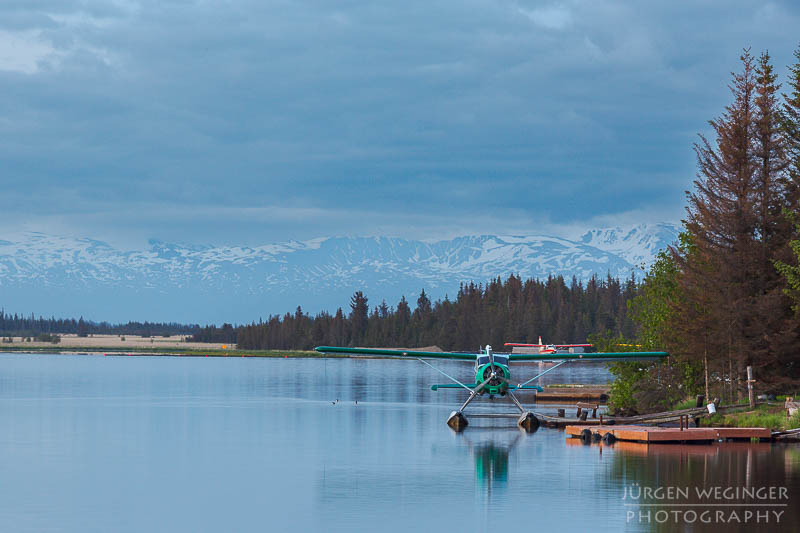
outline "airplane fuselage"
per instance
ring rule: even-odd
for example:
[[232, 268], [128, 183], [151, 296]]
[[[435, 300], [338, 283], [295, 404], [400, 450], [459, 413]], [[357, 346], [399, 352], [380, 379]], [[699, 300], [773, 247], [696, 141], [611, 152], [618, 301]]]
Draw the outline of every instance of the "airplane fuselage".
[[[489, 381], [481, 391], [480, 394], [488, 394], [492, 395], [496, 394], [503, 395], [507, 393], [510, 376], [509, 362], [507, 357], [499, 355], [493, 355], [494, 364], [492, 364], [488, 355], [482, 355], [477, 357], [475, 366], [476, 374], [475, 383], [478, 384], [482, 383], [488, 379]], [[494, 376], [491, 375], [494, 371]]]

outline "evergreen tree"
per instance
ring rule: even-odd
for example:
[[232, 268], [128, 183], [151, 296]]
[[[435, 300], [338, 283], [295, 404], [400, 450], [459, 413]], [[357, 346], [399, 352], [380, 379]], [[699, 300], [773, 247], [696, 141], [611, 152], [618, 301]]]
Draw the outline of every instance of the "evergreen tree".
[[788, 162], [787, 185], [788, 207], [793, 210], [800, 210], [800, 192], [800, 47], [794, 51], [796, 62], [789, 67], [789, 79], [787, 84], [790, 92], [783, 95], [782, 116], [782, 127], [786, 148]]
[[[734, 365], [740, 371], [747, 353], [742, 333], [749, 325], [754, 309], [750, 290], [754, 276], [758, 276], [758, 247], [755, 236], [758, 221], [755, 205], [757, 193], [754, 151], [755, 113], [753, 107], [753, 96], [755, 89], [755, 75], [752, 55], [746, 50], [741, 57], [742, 71], [734, 76], [731, 88], [733, 102], [726, 107], [722, 116], [709, 122], [717, 135], [714, 146], [701, 134], [701, 142], [695, 145], [699, 169], [694, 192], [688, 193], [686, 228], [692, 236], [695, 251], [693, 255], [681, 258], [682, 286], [685, 291], [705, 292], [713, 304], [705, 310], [716, 314], [714, 337], [722, 342], [720, 353], [728, 364], [725, 373], [730, 380], [734, 379]], [[695, 355], [701, 352], [700, 339], [689, 336], [688, 340], [696, 343], [688, 350]], [[729, 395], [733, 395], [733, 382], [730, 381]]]
[[417, 306], [412, 315], [412, 329], [415, 335], [414, 344], [418, 346], [425, 346], [434, 341], [432, 337], [432, 305], [423, 288], [417, 301]]
[[783, 95], [782, 129], [786, 145], [787, 159], [787, 198], [784, 216], [793, 227], [785, 257], [779, 257], [776, 261], [776, 267], [785, 279], [787, 284], [783, 292], [793, 299], [796, 318], [800, 318], [800, 46], [793, 52], [797, 62], [789, 67], [789, 78], [788, 82], [789, 92]]
[[351, 345], [359, 345], [363, 342], [367, 331], [369, 307], [368, 306], [368, 300], [364, 295], [362, 291], [356, 291], [351, 298], [350, 306], [351, 310], [349, 317], [351, 330]]
[[410, 343], [410, 336], [411, 314], [410, 308], [404, 296], [402, 296], [400, 302], [398, 303], [395, 315], [394, 333], [392, 341], [395, 346], [402, 346], [407, 347]]
[[791, 325], [791, 308], [782, 290], [785, 283], [771, 265], [787, 248], [791, 230], [781, 214], [792, 194], [786, 175], [786, 142], [783, 136], [778, 105], [776, 76], [765, 51], [756, 62], [747, 50], [741, 57], [742, 71], [734, 75], [731, 89], [733, 100], [718, 119], [709, 121], [717, 137], [713, 144], [705, 137], [695, 146], [699, 169], [694, 191], [688, 194], [686, 246], [681, 250], [673, 250], [673, 256], [679, 269], [678, 284], [681, 297], [677, 302], [679, 318], [675, 323], [683, 341], [683, 354], [703, 361], [707, 372], [721, 376], [729, 399], [736, 399], [741, 392], [745, 365], [753, 365], [762, 379], [776, 385], [784, 379], [786, 366], [798, 348], [798, 338]]
[[87, 323], [84, 320], [81, 316], [78, 322], [77, 333], [78, 338], [79, 337], [87, 337], [89, 331]]

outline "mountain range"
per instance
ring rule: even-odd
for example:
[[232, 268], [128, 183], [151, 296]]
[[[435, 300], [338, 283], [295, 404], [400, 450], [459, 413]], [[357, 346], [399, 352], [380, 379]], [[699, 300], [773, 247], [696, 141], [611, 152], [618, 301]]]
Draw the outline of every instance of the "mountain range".
[[205, 246], [149, 241], [149, 250], [123, 251], [101, 241], [29, 232], [0, 240], [0, 306], [8, 311], [112, 321], [149, 320], [201, 323], [248, 322], [301, 307], [310, 313], [342, 307], [348, 312], [349, 299], [355, 290], [363, 290], [374, 306], [383, 299], [394, 306], [403, 294], [414, 305], [421, 288], [434, 299], [455, 296], [461, 282], [485, 283], [488, 279], [516, 274], [526, 278], [545, 278], [550, 274], [585, 280], [594, 275], [625, 278], [642, 273], [658, 251], [673, 243], [680, 229], [672, 224], [645, 224], [628, 227], [591, 229], [576, 239], [539, 235], [475, 235], [431, 242], [391, 237], [329, 237], [256, 246]]

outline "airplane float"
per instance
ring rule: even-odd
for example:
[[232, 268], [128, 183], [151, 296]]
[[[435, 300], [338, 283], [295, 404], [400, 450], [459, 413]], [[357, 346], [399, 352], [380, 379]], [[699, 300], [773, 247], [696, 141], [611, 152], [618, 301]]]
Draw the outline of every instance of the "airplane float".
[[[453, 383], [431, 385], [432, 390], [462, 388], [469, 392], [467, 399], [458, 410], [452, 412], [447, 420], [447, 425], [458, 432], [464, 429], [469, 423], [463, 412], [477, 396], [489, 395], [490, 400], [496, 396], [508, 397], [521, 414], [486, 413], [470, 415], [475, 417], [498, 418], [517, 417], [517, 425], [529, 432], [534, 431], [539, 427], [539, 419], [531, 412], [526, 410], [512, 392], [522, 390], [533, 390], [541, 392], [542, 387], [529, 385], [534, 380], [570, 361], [580, 362], [601, 361], [605, 362], [653, 360], [668, 357], [668, 352], [626, 352], [604, 353], [563, 352], [533, 353], [494, 353], [489, 345], [479, 352], [438, 352], [369, 348], [320, 346], [314, 349], [322, 353], [354, 354], [389, 357], [415, 358], [443, 375]], [[475, 378], [473, 383], [465, 384], [426, 361], [425, 359], [445, 359], [470, 361], [474, 363]], [[512, 362], [521, 361], [546, 361], [556, 362], [556, 364], [521, 383], [512, 383], [510, 367]]]

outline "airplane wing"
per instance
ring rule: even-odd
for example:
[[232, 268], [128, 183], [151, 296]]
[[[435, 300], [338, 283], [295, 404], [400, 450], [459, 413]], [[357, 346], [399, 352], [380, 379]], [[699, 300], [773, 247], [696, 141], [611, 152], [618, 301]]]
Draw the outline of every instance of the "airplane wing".
[[510, 361], [553, 361], [572, 360], [588, 362], [593, 361], [613, 362], [624, 361], [632, 361], [655, 360], [667, 357], [671, 354], [665, 352], [600, 352], [596, 353], [556, 353], [534, 354], [521, 354], [513, 353], [508, 355]]
[[474, 361], [479, 354], [475, 353], [455, 352], [432, 352], [409, 350], [379, 349], [373, 348], [362, 348], [320, 346], [315, 348], [315, 350], [322, 353], [337, 353], [367, 355], [390, 357], [401, 357], [424, 358], [424, 359], [433, 358]]
[[540, 344], [516, 343], [505, 343], [504, 346], [515, 347], [544, 347], [548, 345]]
[[[515, 343], [505, 343], [504, 346], [515, 347], [545, 347], [549, 345], [539, 344]], [[583, 347], [592, 347], [592, 344], [554, 344], [553, 346], [557, 348]]]

